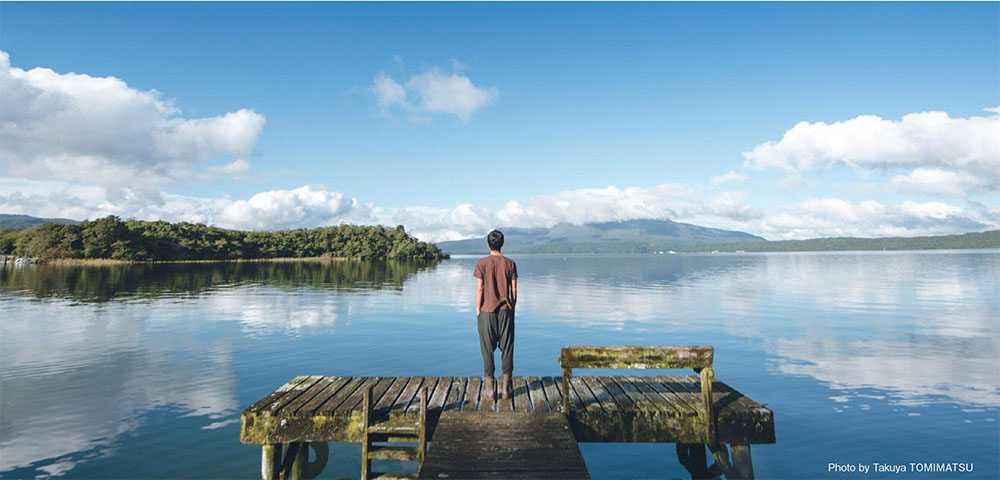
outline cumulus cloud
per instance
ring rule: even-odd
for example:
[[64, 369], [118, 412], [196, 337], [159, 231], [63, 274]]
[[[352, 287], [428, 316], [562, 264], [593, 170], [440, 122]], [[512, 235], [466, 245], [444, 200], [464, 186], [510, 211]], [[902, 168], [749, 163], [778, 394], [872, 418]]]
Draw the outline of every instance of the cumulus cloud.
[[970, 192], [1000, 192], [1000, 183], [994, 182], [988, 178], [971, 174], [967, 172], [945, 170], [933, 168], [922, 168], [914, 170], [908, 174], [894, 176], [890, 181], [890, 185], [893, 190], [898, 192], [961, 197], [966, 195]]
[[348, 223], [355, 224], [368, 224], [379, 223], [379, 208], [321, 186], [306, 186], [289, 190], [276, 190], [261, 192], [245, 200], [235, 200], [225, 197], [200, 197], [163, 193], [163, 202], [154, 205], [137, 198], [114, 202], [107, 200], [100, 187], [57, 181], [37, 181], [22, 179], [0, 178], [0, 212], [20, 213], [42, 217], [54, 217], [80, 220], [98, 218], [109, 215], [147, 220], [183, 221], [209, 224], [227, 228], [254, 230], [272, 230], [290, 228], [310, 228]]
[[747, 179], [746, 175], [745, 175], [732, 170], [722, 175], [712, 176], [710, 179], [710, 185], [714, 187], [727, 183], [743, 181]]
[[[986, 189], [995, 191], [1000, 183], [1000, 114], [987, 108], [993, 115], [952, 118], [946, 112], [934, 111], [904, 115], [898, 122], [871, 115], [863, 115], [850, 120], [830, 124], [801, 122], [786, 132], [781, 140], [763, 143], [744, 153], [747, 165], [754, 168], [777, 168], [792, 174], [812, 169], [843, 165], [864, 169], [924, 169], [913, 178], [897, 180], [893, 187], [955, 193]], [[939, 172], [951, 172], [960, 177], [979, 180], [955, 182], [956, 178]]]
[[907, 200], [895, 205], [888, 205], [872, 200], [867, 200], [854, 203], [843, 199], [830, 197], [809, 199], [781, 207], [754, 220], [745, 222], [735, 222], [728, 226], [750, 231], [771, 239], [798, 239], [839, 236], [872, 237], [939, 235], [1000, 228], [996, 213], [936, 201], [916, 202]]
[[278, 190], [259, 193], [249, 199], [232, 202], [224, 207], [215, 221], [220, 225], [241, 229], [264, 230], [333, 225], [348, 221], [365, 223], [372, 221], [372, 205], [362, 203], [355, 198], [348, 198], [343, 193], [331, 191], [322, 187], [306, 186], [291, 190]]
[[908, 200], [895, 204], [885, 204], [872, 200], [853, 202], [836, 197], [814, 198], [765, 210], [749, 205], [743, 192], [726, 192], [708, 196], [704, 190], [691, 186], [666, 184], [647, 188], [624, 188], [582, 189], [532, 197], [523, 202], [513, 201], [495, 209], [469, 204], [449, 208], [406, 207], [376, 215], [386, 224], [403, 224], [412, 234], [424, 240], [439, 241], [463, 239], [482, 235], [494, 228], [526, 228], [549, 227], [562, 222], [575, 224], [636, 219], [668, 219], [711, 227], [745, 231], [775, 240], [843, 236], [867, 237], [941, 235], [1000, 228], [1000, 209], [977, 205], [960, 206], [938, 201], [916, 202]]
[[705, 213], [732, 220], [743, 221], [760, 218], [762, 214], [744, 201], [744, 194], [741, 192], [724, 192], [708, 201], [704, 206]]
[[240, 173], [246, 170], [244, 157], [251, 153], [264, 124], [264, 116], [247, 108], [215, 117], [186, 119], [180, 116], [180, 110], [154, 90], [142, 91], [128, 86], [123, 80], [113, 77], [93, 77], [85, 74], [61, 73], [41, 67], [28, 70], [12, 67], [7, 52], [0, 52], [0, 95], [3, 99], [3, 107], [0, 111], [0, 144], [0, 168], [5, 175], [38, 180], [59, 180], [100, 186], [111, 200], [138, 197], [157, 204], [164, 202], [157, 183], [189, 178], [198, 174], [193, 171], [199, 163], [227, 157], [241, 157], [228, 169], [217, 169], [213, 174]]
[[375, 94], [380, 106], [384, 108], [396, 105], [406, 105], [406, 99], [407, 93], [404, 87], [388, 76], [383, 73], [379, 73], [375, 78], [370, 90]]
[[392, 216], [392, 223], [404, 224], [420, 238], [443, 240], [466, 238], [482, 234], [494, 227], [512, 227], [527, 228], [548, 227], [562, 222], [575, 224], [645, 218], [675, 218], [699, 209], [696, 189], [685, 185], [663, 184], [645, 188], [634, 187], [620, 188], [613, 186], [563, 191], [553, 194], [530, 197], [525, 202], [511, 201], [496, 210], [464, 203], [451, 209], [412, 207], [398, 209]]
[[[476, 87], [467, 76], [457, 73], [446, 74], [437, 69], [431, 69], [421, 74], [413, 76], [403, 85], [384, 73], [377, 74], [369, 89], [375, 96], [380, 107], [386, 112], [393, 107], [398, 107], [413, 113], [450, 114], [457, 116], [463, 121], [468, 121], [472, 113], [493, 103], [499, 95], [496, 87]], [[464, 65], [454, 64], [456, 70]]]

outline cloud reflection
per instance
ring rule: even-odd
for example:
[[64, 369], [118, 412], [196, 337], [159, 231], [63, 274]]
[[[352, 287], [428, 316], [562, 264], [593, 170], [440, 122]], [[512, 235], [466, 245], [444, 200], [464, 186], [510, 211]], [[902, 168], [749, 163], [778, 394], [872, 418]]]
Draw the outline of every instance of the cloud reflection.
[[[49, 475], [61, 475], [73, 468], [73, 460], [60, 457], [113, 446], [119, 437], [142, 426], [149, 411], [167, 407], [186, 416], [205, 417], [208, 425], [231, 418], [239, 412], [232, 361], [233, 353], [228, 345], [190, 334], [150, 335], [169, 314], [142, 304], [119, 304], [97, 308], [74, 306], [67, 303], [47, 305], [47, 315], [39, 315], [36, 307], [25, 301], [5, 301], [4, 306], [5, 318], [0, 324], [3, 400], [0, 406], [0, 471], [33, 466]], [[58, 461], [45, 465], [35, 465], [49, 459]], [[189, 357], [195, 361], [178, 361], [178, 357]]]

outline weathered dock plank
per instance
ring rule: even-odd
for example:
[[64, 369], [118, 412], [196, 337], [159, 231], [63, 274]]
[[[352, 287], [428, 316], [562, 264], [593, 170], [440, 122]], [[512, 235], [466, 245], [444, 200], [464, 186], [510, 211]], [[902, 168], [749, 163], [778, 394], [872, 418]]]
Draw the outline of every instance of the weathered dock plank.
[[465, 396], [465, 400], [461, 409], [461, 411], [472, 411], [479, 412], [479, 403], [481, 394], [482, 378], [480, 377], [470, 377], [468, 381]]
[[512, 379], [512, 386], [514, 406], [514, 411], [521, 413], [531, 413], [531, 401], [529, 397], [529, 392], [526, 380], [522, 377], [519, 376]]
[[589, 477], [584, 461], [564, 415], [557, 413], [549, 413], [534, 415], [481, 415], [449, 411], [442, 414], [436, 430], [435, 437], [417, 478], [509, 479], [528, 478], [585, 479]]
[[[241, 443], [262, 444], [262, 477], [267, 480], [285, 475], [292, 479], [316, 474], [327, 461], [326, 441], [362, 441], [362, 477], [373, 478], [371, 460], [415, 460], [421, 463], [420, 478], [585, 478], [589, 477], [576, 442], [659, 442], [676, 443], [678, 460], [696, 479], [721, 473], [729, 479], [753, 478], [750, 444], [775, 443], [773, 412], [714, 378], [712, 347], [563, 347], [560, 358], [561, 377], [513, 377], [504, 398], [500, 398], [497, 381], [488, 386], [482, 377], [390, 377], [298, 376], [247, 408], [241, 417]], [[572, 375], [573, 369], [602, 369], [694, 369], [696, 376]], [[711, 469], [706, 465], [705, 444], [716, 463]], [[418, 446], [388, 445], [384, 442], [415, 442]], [[427, 439], [432, 441], [432, 453], [425, 457]], [[316, 451], [316, 462], [309, 461], [309, 449]], [[390, 474], [414, 479], [415, 474]], [[283, 444], [289, 445], [282, 460]]]
[[544, 391], [544, 387], [541, 381], [538, 377], [531, 376], [525, 379], [530, 401], [532, 408], [532, 412], [542, 413], [549, 411], [548, 405]]
[[[363, 391], [372, 385], [373, 417], [377, 423], [395, 419], [411, 421], [419, 414], [419, 390], [427, 387], [432, 422], [440, 412], [456, 411], [489, 414], [529, 413], [542, 414], [563, 411], [562, 377], [513, 377], [513, 399], [502, 402], [480, 402], [482, 377], [391, 377], [301, 376], [293, 379], [245, 410], [242, 417], [241, 442], [252, 444], [329, 441], [359, 441]], [[569, 378], [569, 423], [578, 442], [655, 442], [708, 443], [699, 376], [583, 376]], [[744, 445], [775, 442], [773, 412], [718, 380], [711, 382], [718, 442]]]

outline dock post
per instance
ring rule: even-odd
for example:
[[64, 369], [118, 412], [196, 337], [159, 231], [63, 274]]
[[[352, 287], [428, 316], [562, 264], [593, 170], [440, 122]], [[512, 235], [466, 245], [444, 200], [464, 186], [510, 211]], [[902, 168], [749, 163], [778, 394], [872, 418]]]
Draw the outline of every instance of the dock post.
[[706, 367], [701, 369], [699, 373], [700, 377], [702, 401], [705, 415], [705, 419], [707, 430], [707, 439], [706, 443], [711, 446], [716, 444], [716, 425], [712, 393], [712, 385], [714, 378], [714, 372], [712, 367]]
[[420, 424], [418, 428], [418, 450], [417, 455], [419, 464], [422, 465], [427, 451], [426, 446], [427, 413], [427, 408], [428, 394], [426, 386], [422, 386], [420, 392]]
[[569, 382], [572, 374], [572, 367], [562, 367], [562, 385], [563, 389], [562, 394], [562, 400], [563, 413], [569, 417], [570, 412], [569, 401], [569, 390], [570, 386]]
[[303, 476], [302, 474], [305, 464], [308, 460], [308, 444], [303, 442], [297, 442], [298, 447], [295, 453], [295, 457], [291, 466], [289, 478], [292, 480], [302, 480]]
[[281, 469], [282, 444], [266, 444], [262, 446], [261, 470], [262, 480], [277, 480]]
[[750, 480], [754, 479], [750, 449], [750, 445], [742, 445], [736, 444], [730, 446], [733, 466], [740, 478]]
[[368, 480], [371, 468], [371, 462], [369, 455], [370, 442], [369, 440], [371, 420], [372, 398], [372, 387], [368, 385], [363, 394], [362, 430], [363, 434], [362, 443], [361, 466], [361, 480]]

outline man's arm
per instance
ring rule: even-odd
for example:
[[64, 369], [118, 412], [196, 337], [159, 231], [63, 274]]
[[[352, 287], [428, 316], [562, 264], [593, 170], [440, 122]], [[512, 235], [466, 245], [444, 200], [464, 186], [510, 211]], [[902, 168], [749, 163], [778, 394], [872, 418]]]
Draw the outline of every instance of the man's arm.
[[511, 291], [510, 295], [511, 305], [512, 309], [514, 309], [517, 301], [517, 278], [513, 277], [511, 280]]
[[482, 278], [477, 278], [476, 296], [475, 303], [476, 307], [475, 309], [477, 318], [483, 305], [484, 299], [484, 282]]

